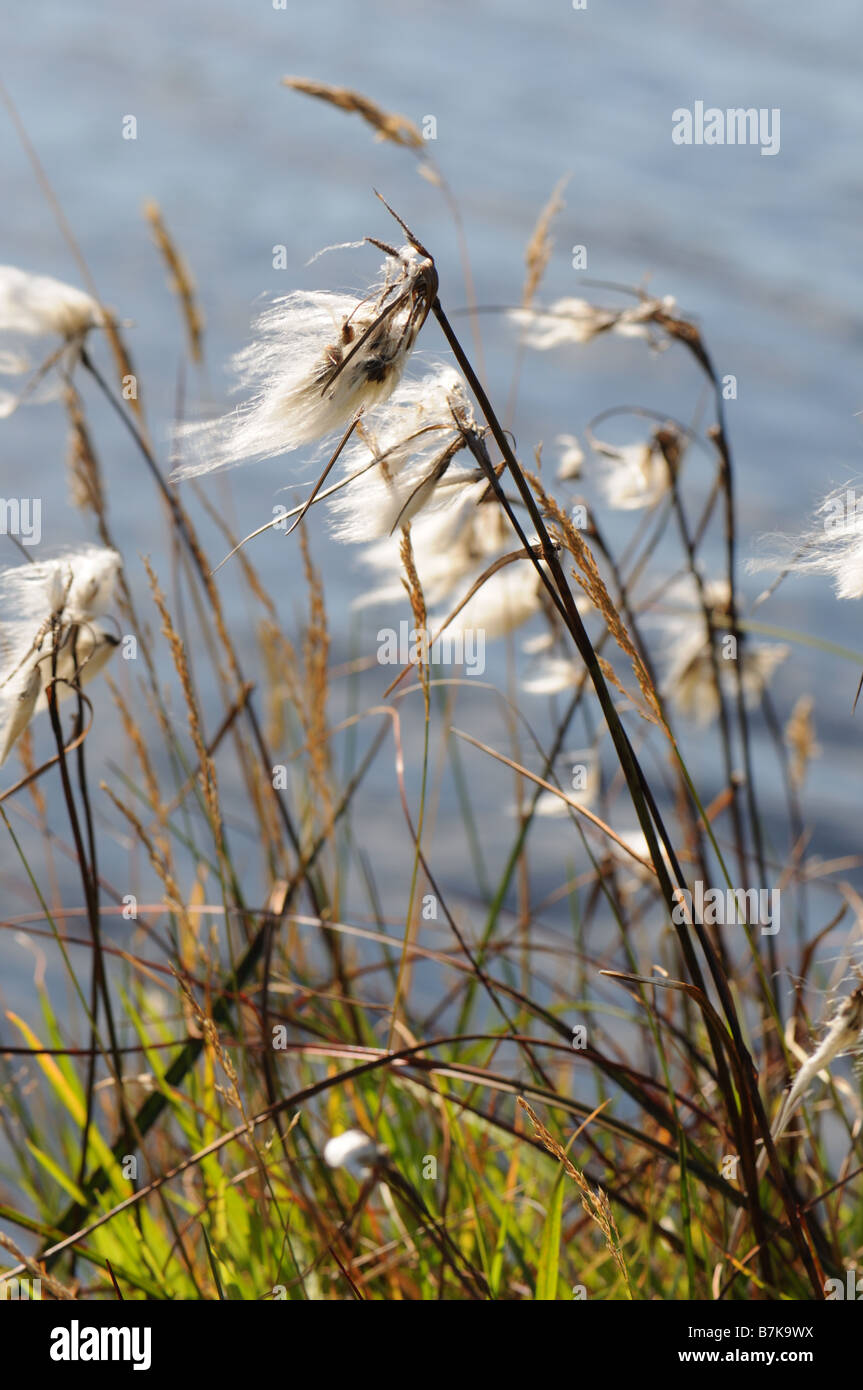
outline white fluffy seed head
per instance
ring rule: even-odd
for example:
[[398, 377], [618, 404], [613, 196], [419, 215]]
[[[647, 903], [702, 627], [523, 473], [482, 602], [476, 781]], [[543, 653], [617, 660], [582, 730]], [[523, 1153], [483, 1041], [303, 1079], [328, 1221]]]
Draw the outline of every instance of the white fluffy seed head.
[[329, 1139], [323, 1149], [324, 1161], [332, 1168], [345, 1168], [359, 1177], [364, 1177], [373, 1170], [383, 1155], [383, 1150], [366, 1134], [356, 1129], [350, 1129]]
[[[718, 716], [719, 707], [708, 627], [692, 581], [682, 581], [668, 589], [668, 595], [680, 605], [679, 611], [661, 619], [666, 634], [663, 690], [678, 713], [704, 728]], [[737, 682], [735, 663], [739, 663], [740, 679], [747, 709], [758, 705], [776, 669], [791, 653], [786, 643], [755, 643], [749, 640], [742, 642], [734, 660], [726, 660], [720, 648], [717, 652], [716, 662], [723, 691], [733, 698]], [[714, 632], [728, 622], [729, 587], [726, 581], [718, 580], [704, 584], [704, 598], [713, 615]]]
[[622, 510], [639, 510], [656, 504], [665, 494], [669, 486], [668, 464], [660, 451], [652, 441], [621, 446], [616, 448], [606, 444], [596, 444], [595, 449], [602, 458], [599, 484], [610, 507]]
[[[439, 508], [423, 511], [411, 527], [411, 542], [417, 571], [427, 604], [432, 605], [443, 601], [464, 581], [477, 574], [477, 565], [498, 553], [506, 537], [505, 522], [497, 503], [480, 504], [489, 486], [482, 480], [459, 488]], [[354, 600], [354, 607], [361, 608], [380, 603], [404, 600], [399, 536], [389, 536], [368, 546], [362, 562], [383, 581]]]
[[847, 486], [833, 491], [825, 497], [816, 512], [816, 520], [807, 532], [795, 539], [784, 537], [765, 537], [762, 543], [764, 553], [750, 561], [747, 567], [751, 572], [770, 569], [782, 569], [797, 573], [825, 574], [833, 579], [836, 596], [842, 599], [863, 598], [863, 494]]
[[585, 344], [600, 334], [610, 331], [620, 336], [644, 338], [651, 342], [651, 325], [656, 315], [670, 313], [676, 305], [673, 297], [667, 296], [661, 299], [645, 298], [634, 305], [623, 309], [603, 309], [581, 298], [569, 297], [560, 299], [543, 308], [509, 310], [508, 317], [521, 328], [523, 344], [535, 350], [544, 351], [568, 344]]
[[0, 266], [0, 330], [29, 335], [55, 334], [65, 339], [81, 338], [89, 329], [103, 322], [99, 306], [93, 298], [82, 291], [50, 277], [31, 274], [12, 266]]
[[458, 490], [475, 480], [475, 471], [451, 466], [455, 457], [479, 433], [460, 375], [449, 366], [438, 366], [421, 379], [402, 383], [387, 403], [366, 414], [341, 459], [343, 473], [350, 481], [328, 504], [336, 540], [363, 543], [384, 537], [412, 521], [422, 510], [447, 504]]
[[45, 688], [56, 671], [58, 698], [71, 694], [71, 682], [85, 684], [104, 666], [118, 643], [113, 623], [105, 620], [116, 599], [121, 560], [114, 550], [87, 545], [52, 559], [0, 572], [0, 764], [4, 761], [34, 715], [47, 706]]
[[567, 481], [576, 479], [581, 475], [584, 458], [584, 454], [577, 437], [571, 434], [558, 435], [555, 442], [560, 448], [559, 461], [556, 476], [559, 481]]
[[31, 663], [12, 672], [0, 690], [0, 766], [4, 763], [15, 744], [32, 719], [41, 690], [41, 673], [38, 664]]
[[645, 298], [635, 305], [625, 309], [618, 314], [614, 326], [614, 332], [620, 336], [646, 339], [650, 341], [650, 326], [657, 315], [673, 314], [676, 308], [676, 301], [673, 296], [669, 295], [660, 298]]
[[863, 1029], [863, 986], [858, 986], [841, 1003], [828, 1025], [826, 1033], [820, 1045], [809, 1055], [797, 1074], [791, 1087], [785, 1097], [772, 1129], [772, 1138], [777, 1139], [787, 1126], [794, 1111], [819, 1073], [829, 1068], [833, 1061], [846, 1051], [859, 1046]]
[[44, 349], [39, 344], [39, 353], [22, 350], [21, 338], [61, 339], [61, 347], [56, 371], [36, 372], [24, 388], [17, 391], [0, 390], [0, 419], [11, 416], [22, 401], [33, 404], [55, 399], [62, 386], [64, 367], [70, 369], [79, 354], [84, 339], [89, 329], [104, 323], [104, 317], [96, 301], [85, 293], [50, 277], [34, 275], [11, 266], [0, 266], [0, 334], [4, 340], [0, 349], [0, 375], [20, 376], [32, 370], [41, 361], [56, 356], [56, 342]]
[[584, 299], [570, 297], [557, 300], [546, 308], [510, 310], [508, 317], [522, 329], [522, 342], [533, 350], [545, 351], [567, 344], [583, 344], [614, 325], [616, 316], [613, 312], [599, 309]]
[[[493, 640], [516, 630], [541, 610], [542, 581], [533, 563], [526, 558], [507, 565], [489, 577], [461, 609], [445, 630], [451, 635], [482, 632], [486, 640]], [[430, 619], [432, 632], [437, 632], [449, 615], [441, 610]], [[474, 576], [474, 581], [480, 577], [483, 566]]]
[[255, 340], [233, 357], [234, 389], [245, 397], [240, 407], [215, 421], [178, 426], [177, 438], [191, 456], [174, 471], [176, 477], [191, 477], [246, 461], [263, 460], [321, 440], [346, 427], [361, 408], [367, 410], [389, 397], [396, 387], [437, 288], [433, 264], [407, 246], [384, 262], [381, 281], [364, 299], [330, 292], [295, 292], [275, 301], [255, 320]]

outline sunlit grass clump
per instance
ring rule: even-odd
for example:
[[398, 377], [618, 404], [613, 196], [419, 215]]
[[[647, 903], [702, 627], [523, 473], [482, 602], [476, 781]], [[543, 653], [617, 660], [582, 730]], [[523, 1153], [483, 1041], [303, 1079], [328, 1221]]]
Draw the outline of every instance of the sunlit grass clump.
[[[446, 283], [431, 250], [384, 201], [359, 203], [386, 224], [374, 238], [346, 228], [362, 287], [352, 294], [321, 288], [272, 300], [233, 359], [234, 403], [209, 410], [196, 387], [164, 451], [152, 443], [122, 320], [97, 294], [12, 268], [0, 271], [0, 332], [19, 345], [3, 354], [5, 415], [55, 399], [66, 413], [69, 493], [92, 531], [91, 544], [10, 555], [0, 577], [0, 750], [5, 861], [26, 886], [27, 903], [4, 902], [2, 926], [36, 957], [32, 995], [4, 1001], [0, 1094], [6, 1157], [0, 1193], [5, 1275], [41, 1280], [42, 1297], [80, 1299], [816, 1299], [861, 1256], [863, 1210], [857, 1200], [860, 1088], [840, 1059], [860, 1043], [859, 901], [841, 877], [807, 860], [806, 772], [818, 750], [811, 697], [785, 711], [777, 681], [806, 635], [770, 633], [764, 593], [755, 620], [737, 554], [738, 485], [722, 388], [701, 330], [672, 298], [616, 288], [602, 304], [571, 296], [542, 301], [560, 185], [529, 238], [523, 293], [493, 315], [474, 302], [466, 250], [464, 284]], [[607, 409], [546, 448], [510, 430], [522, 374], [552, 351], [573, 367], [604, 336], [671, 352], [712, 404], [689, 425], [650, 405]], [[152, 535], [169, 535], [170, 566], [130, 553], [104, 481], [89, 406], [107, 401], [151, 480]], [[278, 457], [302, 500], [240, 537], [211, 472]], [[457, 204], [415, 126], [354, 92], [290, 78], [287, 85], [355, 114], [419, 161], [461, 226]], [[840, 597], [858, 596], [859, 539], [849, 518], [838, 530], [787, 544], [779, 567], [832, 574]], [[146, 212], [182, 309], [190, 384], [203, 357], [203, 317], [190, 271], [153, 205]], [[350, 661], [334, 656], [326, 580], [335, 546], [355, 573]], [[292, 549], [306, 616], [264, 587], [255, 557], [267, 544]], [[514, 347], [514, 381], [487, 382], [476, 349], [481, 326]], [[367, 636], [366, 613], [413, 635], [394, 667]], [[782, 769], [786, 805], [761, 805], [765, 749]], [[747, 911], [767, 891], [782, 908], [765, 921]]]

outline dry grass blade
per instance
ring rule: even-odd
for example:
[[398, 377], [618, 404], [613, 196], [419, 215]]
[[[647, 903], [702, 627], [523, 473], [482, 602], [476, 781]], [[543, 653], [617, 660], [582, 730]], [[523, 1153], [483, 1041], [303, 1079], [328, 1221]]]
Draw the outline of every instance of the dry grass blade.
[[329, 761], [329, 746], [327, 714], [329, 638], [321, 577], [312, 562], [307, 535], [301, 530], [300, 539], [304, 570], [309, 596], [309, 621], [303, 644], [305, 674], [304, 689], [306, 716], [303, 722], [309, 745], [309, 766], [311, 785], [316, 791], [327, 836], [331, 835], [333, 826], [332, 777]]
[[[433, 650], [435, 645], [448, 627], [462, 611], [473, 597], [492, 576], [508, 565], [525, 558], [523, 551], [514, 551], [498, 558], [487, 567], [456, 606], [448, 615], [429, 642], [429, 651]], [[384, 691], [384, 697], [388, 696], [401, 682], [411, 669], [420, 663], [412, 659]]]
[[555, 786], [518, 763], [470, 736], [463, 731], [453, 728], [452, 733], [486, 753], [563, 801], [574, 811], [588, 820], [612, 840], [631, 858], [647, 871], [656, 877], [656, 869], [652, 862], [642, 857], [634, 850], [604, 822], [599, 817]]
[[[525, 476], [533, 488], [543, 510], [553, 523], [551, 535], [573, 555], [580, 573], [576, 577], [593, 605], [602, 615], [612, 636], [631, 663], [647, 708], [634, 702], [641, 715], [654, 723], [666, 727], [653, 684], [602, 579], [591, 551], [570, 519], [555, 500], [546, 493], [538, 477], [525, 469]], [[615, 678], [614, 683], [631, 701], [631, 697]], [[608, 680], [610, 668], [605, 663], [604, 674]]]
[[554, 244], [550, 234], [550, 227], [555, 217], [565, 206], [562, 195], [571, 175], [567, 174], [558, 181], [547, 203], [541, 212], [525, 250], [525, 261], [527, 273], [522, 295], [522, 305], [525, 309], [530, 307], [550, 260]]
[[63, 398], [69, 422], [69, 433], [67, 461], [70, 500], [72, 505], [83, 510], [88, 509], [97, 517], [101, 517], [106, 509], [100, 470], [77, 392], [70, 382], [65, 389]]
[[[406, 578], [401, 579], [409, 597], [416, 631], [425, 632], [427, 620], [426, 604], [415, 562], [410, 535], [410, 525], [405, 525], [402, 529], [402, 536], [400, 544], [400, 557]], [[419, 678], [423, 688], [426, 710], [428, 714], [429, 686], [429, 672], [427, 663], [422, 661], [418, 663]]]
[[539, 1139], [547, 1150], [560, 1162], [566, 1172], [576, 1183], [581, 1194], [583, 1208], [587, 1214], [598, 1226], [602, 1234], [607, 1248], [622, 1276], [631, 1299], [632, 1293], [628, 1273], [620, 1246], [620, 1238], [608, 1198], [601, 1188], [592, 1189], [582, 1173], [574, 1166], [563, 1148], [543, 1125], [531, 1107], [522, 1097], [518, 1097], [517, 1102], [520, 1108], [526, 1112]]
[[149, 561], [145, 558], [144, 563], [154, 600], [162, 620], [162, 631], [168, 642], [173, 660], [181, 685], [187, 709], [189, 727], [199, 764], [201, 785], [213, 832], [219, 842], [221, 836], [221, 817], [214, 765], [208, 753], [205, 737], [201, 726], [198, 705], [192, 686], [191, 676], [185, 646], [175, 628], [163, 594]]
[[377, 139], [391, 142], [406, 148], [417, 150], [423, 148], [424, 142], [420, 131], [410, 119], [401, 115], [388, 112], [363, 95], [348, 88], [340, 87], [300, 77], [289, 76], [282, 79], [283, 84], [301, 93], [315, 97], [346, 112], [359, 115], [375, 130]]
[[809, 762], [819, 756], [821, 749], [816, 739], [813, 715], [814, 701], [812, 695], [802, 695], [797, 699], [785, 729], [785, 741], [791, 753], [790, 773], [794, 786], [799, 789], [803, 786]]
[[[77, 1301], [77, 1294], [46, 1271], [45, 1267], [21, 1251], [17, 1245], [4, 1233], [0, 1231], [0, 1245], [14, 1256], [27, 1271], [30, 1276], [40, 1281], [56, 1301]], [[3, 1286], [4, 1276], [0, 1271], [0, 1290]]]
[[147, 853], [151, 864], [163, 885], [166, 896], [165, 907], [183, 917], [185, 914], [183, 895], [172, 873], [170, 864], [166, 856], [163, 856], [148, 835], [140, 821], [129, 807], [121, 801], [107, 784], [102, 782], [99, 789], [106, 793], [119, 813], [127, 820]]
[[159, 206], [151, 199], [145, 204], [144, 214], [152, 229], [155, 242], [168, 268], [171, 288], [178, 296], [182, 309], [192, 357], [199, 365], [203, 359], [202, 345], [204, 321], [191, 276], [184, 259], [177, 249], [167, 230]]

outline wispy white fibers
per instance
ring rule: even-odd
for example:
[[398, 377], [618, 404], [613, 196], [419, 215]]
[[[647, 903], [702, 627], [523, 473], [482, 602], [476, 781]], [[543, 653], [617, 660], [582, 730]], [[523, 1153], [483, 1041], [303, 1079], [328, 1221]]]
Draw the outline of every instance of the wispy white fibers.
[[[507, 534], [507, 523], [496, 501], [482, 501], [488, 494], [488, 484], [481, 480], [459, 488], [441, 507], [421, 512], [411, 527], [411, 543], [416, 567], [427, 604], [434, 605], [449, 597], [460, 585], [465, 593], [469, 588], [468, 579], [480, 573], [500, 551]], [[403, 570], [400, 555], [400, 536], [386, 537], [369, 545], [362, 555], [362, 562], [380, 582], [374, 583], [354, 601], [355, 608], [404, 599]]]
[[[693, 580], [687, 578], [669, 589], [669, 597], [679, 605], [678, 611], [662, 619], [666, 634], [664, 692], [680, 714], [695, 721], [700, 726], [706, 726], [717, 716], [719, 705], [715, 681], [709, 631], [703, 610], [699, 604]], [[742, 662], [741, 681], [747, 707], [757, 706], [777, 666], [787, 659], [791, 649], [786, 644], [741, 642], [737, 652], [723, 650], [721, 638], [730, 636], [723, 626], [728, 623], [729, 589], [726, 581], [712, 581], [704, 585], [705, 600], [711, 611], [717, 644], [716, 659], [722, 684], [731, 695], [736, 688], [735, 662]]]
[[50, 277], [31, 274], [12, 266], [0, 266], [0, 331], [16, 332], [31, 336], [54, 334], [65, 339], [81, 337], [91, 328], [101, 323], [102, 317], [97, 302], [82, 291]]
[[748, 566], [749, 570], [781, 569], [792, 572], [825, 574], [833, 578], [836, 596], [843, 599], [863, 598], [863, 496], [847, 485], [828, 494], [816, 511], [817, 520], [807, 533], [796, 539], [777, 537], [765, 538], [765, 550], [773, 541], [773, 552], [753, 559]]
[[828, 1069], [832, 1062], [844, 1052], [859, 1045], [863, 1026], [863, 987], [859, 986], [841, 1002], [821, 1043], [804, 1062], [784, 1100], [771, 1132], [775, 1141], [785, 1129], [808, 1089], [819, 1073]]
[[[0, 372], [7, 375], [20, 375], [30, 371], [34, 364], [29, 351], [24, 350], [18, 340], [41, 337], [61, 340], [52, 349], [67, 343], [72, 351], [77, 351], [89, 330], [103, 322], [102, 312], [94, 299], [76, 288], [50, 277], [31, 274], [13, 266], [0, 266]], [[19, 402], [19, 397], [3, 390], [0, 394], [0, 417], [10, 415]], [[43, 385], [38, 397], [31, 393], [32, 399], [44, 399], [54, 392]]]
[[575, 479], [581, 475], [584, 458], [584, 454], [577, 437], [571, 434], [558, 435], [555, 442], [560, 448], [559, 462], [556, 476], [559, 481], [567, 481]]
[[509, 318], [522, 329], [521, 337], [526, 346], [539, 351], [552, 349], [564, 344], [588, 342], [598, 334], [614, 326], [616, 315], [612, 312], [599, 309], [584, 299], [571, 297], [557, 300], [546, 308], [526, 309], [514, 309], [509, 311]]
[[[821, 1043], [805, 1060], [784, 1097], [771, 1128], [771, 1138], [775, 1144], [786, 1131], [810, 1086], [820, 1074], [829, 1073], [829, 1068], [840, 1055], [853, 1049], [859, 1048], [863, 1031], [863, 986], [858, 985], [841, 1003], [827, 1026], [827, 1031]], [[733, 1257], [743, 1229], [744, 1210], [740, 1209], [736, 1217], [727, 1244], [727, 1254]], [[761, 1177], [768, 1167], [769, 1155], [765, 1147], [759, 1156], [756, 1167], [757, 1177]]]
[[326, 292], [294, 292], [273, 302], [255, 321], [255, 339], [233, 358], [234, 390], [245, 395], [237, 409], [214, 421], [179, 426], [177, 434], [190, 455], [174, 472], [177, 477], [191, 477], [246, 461], [266, 459], [320, 440], [347, 426], [359, 407], [368, 408], [389, 397], [395, 388], [435, 294], [437, 282], [432, 262], [407, 245], [384, 261], [381, 280], [362, 298]]
[[618, 313], [613, 331], [620, 336], [645, 339], [651, 341], [650, 329], [652, 322], [657, 315], [673, 314], [677, 306], [676, 298], [670, 294], [659, 298], [645, 298], [634, 306], [625, 309]]
[[[506, 549], [511, 536], [506, 520], [484, 477], [475, 482], [461, 481], [451, 498], [430, 509], [423, 510], [411, 526], [411, 545], [417, 573], [429, 610], [429, 629], [436, 635], [458, 604]], [[487, 578], [444, 629], [451, 639], [459, 635], [483, 633], [483, 640], [497, 638], [517, 629], [542, 609], [542, 581], [530, 559], [524, 558], [507, 564]], [[384, 580], [354, 599], [354, 608], [405, 600], [399, 536], [388, 536], [367, 546], [362, 562]]]
[[566, 344], [585, 344], [604, 332], [612, 331], [620, 335], [650, 339], [650, 323], [655, 314], [672, 312], [676, 302], [670, 295], [661, 299], [645, 298], [633, 306], [618, 310], [600, 308], [583, 299], [571, 297], [560, 299], [543, 308], [509, 310], [509, 318], [522, 329], [522, 341], [530, 348], [541, 351], [553, 349]]
[[597, 441], [593, 448], [601, 457], [599, 468], [599, 485], [610, 507], [622, 510], [638, 510], [655, 505], [665, 494], [669, 486], [668, 464], [655, 441], [614, 447]]
[[384, 1157], [385, 1150], [361, 1130], [351, 1129], [330, 1138], [324, 1146], [323, 1155], [325, 1161], [331, 1168], [345, 1168], [358, 1177], [366, 1177]]
[[476, 480], [476, 469], [452, 468], [453, 458], [480, 434], [460, 375], [452, 368], [441, 364], [420, 379], [401, 383], [389, 401], [366, 414], [340, 460], [344, 476], [352, 480], [328, 502], [334, 537], [339, 541], [366, 542], [387, 536], [414, 519], [422, 510], [447, 505], [459, 490]]
[[114, 550], [88, 545], [58, 557], [0, 572], [0, 764], [4, 761], [35, 713], [47, 706], [46, 688], [56, 670], [58, 699], [69, 694], [72, 680], [85, 685], [107, 661], [118, 642], [115, 626], [107, 619], [116, 597], [121, 558]]
[[[483, 633], [485, 640], [492, 640], [516, 630], [542, 610], [542, 580], [533, 563], [526, 557], [505, 566], [489, 577], [465, 604], [448, 625], [446, 631], [452, 636], [461, 633]], [[442, 609], [430, 618], [431, 630], [436, 633], [450, 614]], [[480, 578], [482, 566], [474, 578]]]

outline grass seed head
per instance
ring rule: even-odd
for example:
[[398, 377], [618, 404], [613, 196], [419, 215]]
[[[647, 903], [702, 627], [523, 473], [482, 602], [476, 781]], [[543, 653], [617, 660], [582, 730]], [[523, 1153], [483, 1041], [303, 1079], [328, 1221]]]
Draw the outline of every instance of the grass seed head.
[[349, 423], [351, 417], [386, 400], [395, 390], [436, 293], [437, 279], [432, 262], [408, 245], [387, 255], [380, 282], [363, 298], [320, 291], [294, 292], [273, 302], [255, 321], [255, 340], [233, 357], [234, 389], [245, 397], [240, 406], [217, 420], [179, 425], [176, 434], [191, 456], [174, 471], [176, 477], [191, 477], [243, 462], [269, 458], [325, 439]]

